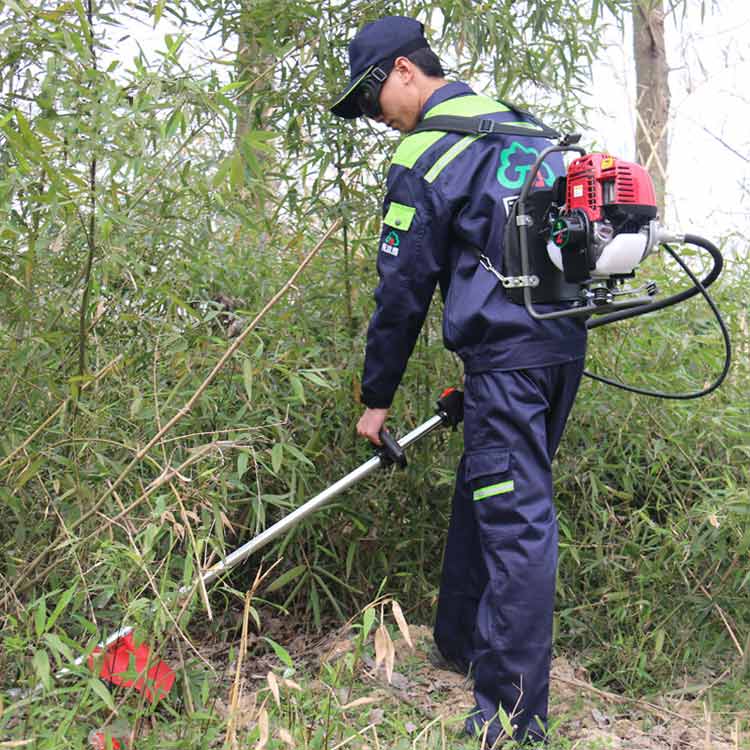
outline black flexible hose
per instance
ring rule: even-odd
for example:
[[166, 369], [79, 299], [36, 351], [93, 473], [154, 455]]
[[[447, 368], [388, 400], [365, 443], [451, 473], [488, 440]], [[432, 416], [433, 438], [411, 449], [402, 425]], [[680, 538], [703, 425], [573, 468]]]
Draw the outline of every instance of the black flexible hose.
[[591, 329], [628, 318], [646, 314], [676, 304], [700, 293], [704, 298], [711, 309], [720, 327], [725, 347], [725, 356], [722, 371], [713, 383], [699, 391], [681, 394], [677, 394], [638, 388], [585, 371], [584, 375], [594, 380], [634, 393], [663, 399], [686, 400], [694, 399], [707, 395], [720, 386], [725, 379], [731, 365], [731, 342], [726, 325], [715, 303], [706, 290], [718, 277], [723, 267], [723, 258], [714, 244], [704, 238], [694, 235], [685, 235], [683, 242], [705, 248], [711, 255], [715, 264], [708, 275], [700, 282], [672, 247], [666, 244], [663, 245], [680, 266], [693, 283], [694, 287], [641, 307], [609, 314], [587, 321], [587, 328]]
[[[597, 327], [621, 320], [653, 312], [683, 301], [701, 292], [701, 288], [706, 289], [717, 279], [723, 268], [723, 258], [720, 252], [713, 243], [701, 237], [694, 235], [684, 235], [684, 244], [692, 244], [705, 248], [711, 255], [715, 264], [702, 282], [698, 282], [690, 271], [678, 260], [680, 264], [693, 281], [694, 286], [688, 289], [670, 296], [664, 299], [655, 301], [645, 306], [598, 316], [587, 321], [587, 328], [591, 330]], [[669, 245], [663, 245], [670, 253], [677, 260], [674, 252]]]

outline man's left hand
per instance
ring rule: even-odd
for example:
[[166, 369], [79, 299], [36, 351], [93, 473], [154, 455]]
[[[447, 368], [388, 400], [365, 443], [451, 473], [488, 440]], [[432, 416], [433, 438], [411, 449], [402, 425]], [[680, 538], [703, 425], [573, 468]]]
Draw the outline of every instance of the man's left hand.
[[388, 409], [378, 408], [367, 408], [357, 424], [357, 432], [360, 436], [365, 437], [375, 445], [379, 446], [383, 445], [378, 435], [384, 424], [388, 414]]

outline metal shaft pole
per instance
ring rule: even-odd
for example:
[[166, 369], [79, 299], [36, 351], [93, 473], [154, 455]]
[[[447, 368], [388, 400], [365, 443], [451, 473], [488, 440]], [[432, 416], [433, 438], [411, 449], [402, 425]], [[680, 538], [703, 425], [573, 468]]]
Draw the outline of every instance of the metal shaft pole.
[[[282, 535], [305, 518], [325, 505], [338, 495], [380, 467], [383, 462], [380, 456], [375, 456], [351, 472], [255, 537], [204, 572], [202, 578], [204, 586], [210, 584], [219, 576], [242, 562], [271, 541]], [[441, 425], [443, 420], [440, 415], [436, 415], [398, 440], [400, 446], [404, 448], [420, 439]], [[194, 588], [193, 584], [180, 588], [179, 594], [184, 594]]]
[[[223, 573], [236, 566], [274, 539], [280, 536], [305, 518], [325, 505], [335, 497], [380, 467], [384, 460], [379, 456], [375, 456], [317, 495], [214, 565], [202, 574], [203, 585], [208, 585]], [[436, 415], [405, 435], [398, 442], [402, 449], [417, 441], [443, 424], [443, 416]], [[134, 630], [131, 626], [124, 626], [97, 646], [103, 650], [121, 638], [126, 636]], [[179, 588], [178, 597], [190, 592], [196, 587], [195, 583]], [[61, 669], [55, 676], [60, 677], [68, 673], [69, 669]], [[74, 661], [75, 666], [83, 663], [85, 656], [81, 656]]]
[[[255, 552], [325, 505], [336, 496], [383, 465], [384, 459], [379, 454], [360, 466], [251, 540], [205, 571], [201, 577], [204, 585], [211, 583], [224, 572], [228, 571], [246, 559]], [[445, 412], [441, 411], [430, 419], [402, 437], [398, 442], [400, 447], [404, 448], [417, 441], [445, 423], [452, 424], [448, 408]], [[99, 649], [104, 650], [133, 631], [133, 626], [124, 626], [98, 645]], [[196, 583], [178, 589], [178, 597], [194, 591]], [[77, 666], [81, 665], [87, 656], [83, 655], [72, 662]], [[56, 673], [57, 678], [69, 673], [69, 669], [65, 668]], [[40, 683], [33, 691], [42, 688]]]

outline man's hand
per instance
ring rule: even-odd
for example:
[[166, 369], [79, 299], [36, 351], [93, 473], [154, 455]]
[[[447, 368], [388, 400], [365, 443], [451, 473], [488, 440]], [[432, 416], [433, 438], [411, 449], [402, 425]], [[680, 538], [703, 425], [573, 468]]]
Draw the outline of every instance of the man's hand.
[[382, 445], [379, 437], [379, 433], [388, 415], [388, 409], [378, 408], [367, 408], [357, 424], [357, 432], [360, 436], [365, 437], [378, 446]]

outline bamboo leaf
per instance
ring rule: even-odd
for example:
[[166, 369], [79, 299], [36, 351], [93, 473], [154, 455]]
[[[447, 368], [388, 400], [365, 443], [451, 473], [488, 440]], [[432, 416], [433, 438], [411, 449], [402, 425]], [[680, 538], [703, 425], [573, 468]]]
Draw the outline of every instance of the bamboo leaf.
[[249, 402], [252, 403], [253, 372], [253, 367], [251, 361], [248, 359], [244, 359], [242, 365], [243, 381], [247, 397]]
[[387, 628], [384, 628], [386, 641], [386, 651], [384, 663], [387, 681], [391, 685], [393, 675], [395, 659], [395, 647], [390, 635], [387, 630]]
[[167, 0], [158, 0], [154, 8], [153, 14], [154, 16], [154, 27], [160, 22], [164, 9]]
[[658, 655], [662, 653], [663, 648], [666, 634], [664, 628], [660, 628], [656, 630], [655, 638], [654, 651], [654, 655]]
[[278, 474], [282, 464], [284, 447], [282, 443], [276, 443], [273, 447], [271, 453], [272, 469], [275, 474]]
[[113, 698], [110, 692], [104, 683], [100, 680], [94, 677], [93, 677], [88, 680], [88, 685], [92, 690], [102, 701], [109, 710], [113, 711], [115, 710], [115, 706]]
[[310, 581], [309, 600], [312, 611], [314, 624], [319, 629], [321, 625], [321, 618], [320, 601], [317, 587], [315, 579], [311, 577]]
[[36, 155], [40, 155], [42, 151], [42, 145], [38, 138], [33, 132], [27, 120], [19, 110], [15, 110], [15, 118], [24, 142], [28, 149]]
[[272, 694], [277, 707], [280, 707], [280, 698], [279, 685], [276, 676], [272, 671], [268, 671], [266, 678], [269, 688]]
[[362, 636], [363, 640], [367, 639], [374, 623], [376, 614], [373, 607], [368, 607], [363, 613]]
[[61, 595], [52, 613], [47, 620], [45, 626], [45, 631], [50, 631], [71, 600], [78, 587], [78, 583], [74, 583]]
[[38, 679], [46, 689], [50, 690], [52, 686], [51, 673], [49, 659], [47, 652], [44, 650], [36, 650], [32, 658], [32, 663]]
[[258, 717], [259, 739], [256, 745], [257, 750], [262, 750], [268, 742], [270, 736], [269, 725], [269, 719], [267, 711], [263, 706], [260, 711]]
[[238, 453], [237, 460], [237, 475], [240, 480], [247, 471], [248, 467], [249, 459], [249, 454], [246, 450], [242, 450]]
[[43, 637], [48, 646], [56, 653], [60, 655], [66, 662], [70, 662], [74, 661], [73, 653], [68, 645], [64, 643], [60, 637], [51, 633], [45, 633]]
[[184, 116], [181, 109], [178, 108], [173, 111], [166, 123], [164, 130], [164, 136], [168, 139], [172, 137], [176, 132], [179, 127], [183, 124]]
[[384, 664], [387, 657], [389, 636], [384, 624], [381, 624], [376, 631], [374, 640], [375, 650], [375, 666], [376, 670]]
[[40, 456], [33, 461], [19, 476], [14, 485], [16, 490], [20, 490], [32, 479], [36, 476], [40, 468], [44, 462], [44, 457]]
[[277, 657], [281, 660], [283, 664], [291, 669], [294, 668], [293, 662], [287, 650], [282, 646], [270, 638], [264, 636], [263, 638], [273, 649]]
[[236, 153], [231, 157], [230, 170], [230, 183], [233, 189], [238, 190], [244, 186], [245, 182], [245, 174], [244, 161], [240, 153]]
[[498, 708], [498, 718], [505, 734], [508, 738], [512, 738], [514, 733], [514, 728], [510, 718], [506, 711], [500, 705]]
[[305, 572], [308, 567], [304, 564], [300, 564], [287, 571], [274, 580], [272, 582], [266, 589], [267, 592], [272, 592], [279, 589], [293, 581]]
[[333, 385], [325, 380], [319, 373], [321, 371], [309, 370], [301, 370], [300, 373], [303, 377], [311, 382], [324, 388], [331, 389], [333, 388]]
[[408, 625], [404, 617], [402, 609], [399, 603], [395, 599], [392, 602], [392, 609], [394, 617], [401, 633], [407, 643], [412, 650], [414, 647], [410, 634]]
[[217, 171], [212, 180], [213, 187], [219, 187], [224, 181], [232, 168], [234, 160], [234, 156], [230, 156], [222, 160]]
[[303, 387], [301, 379], [295, 375], [290, 375], [290, 381], [294, 395], [302, 404], [307, 404]]
[[377, 697], [361, 697], [345, 704], [340, 706], [340, 710], [345, 711], [353, 708], [360, 707], [366, 705], [370, 705], [375, 703], [379, 703], [381, 699]]
[[46, 598], [44, 595], [39, 600], [34, 610], [34, 621], [36, 636], [40, 638], [44, 631], [47, 619]]

